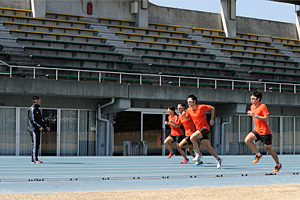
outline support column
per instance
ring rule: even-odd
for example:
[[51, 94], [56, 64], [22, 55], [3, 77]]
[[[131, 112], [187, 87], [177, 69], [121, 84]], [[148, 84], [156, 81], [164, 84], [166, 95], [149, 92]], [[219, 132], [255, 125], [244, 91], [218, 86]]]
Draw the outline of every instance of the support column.
[[137, 27], [142, 28], [148, 28], [148, 24], [149, 20], [148, 22], [149, 17], [148, 6], [148, 0], [138, 0], [138, 8], [137, 19], [136, 23]]
[[32, 13], [33, 17], [40, 18], [45, 18], [46, 16], [46, 1], [48, 0], [31, 0], [31, 5]]
[[296, 27], [298, 35], [298, 40], [300, 37], [300, 10], [297, 10], [295, 14], [296, 14]]
[[236, 37], [236, 0], [221, 0], [221, 14], [222, 22], [226, 36], [227, 37]]

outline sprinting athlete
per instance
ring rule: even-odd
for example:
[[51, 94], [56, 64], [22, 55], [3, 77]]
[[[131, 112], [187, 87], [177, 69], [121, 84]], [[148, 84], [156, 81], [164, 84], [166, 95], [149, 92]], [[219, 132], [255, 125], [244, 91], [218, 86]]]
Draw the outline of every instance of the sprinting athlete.
[[201, 142], [206, 148], [215, 158], [217, 162], [217, 166], [218, 170], [220, 168], [222, 163], [222, 159], [218, 157], [214, 149], [211, 145], [209, 140], [208, 135], [210, 132], [210, 127], [207, 122], [206, 115], [206, 111], [210, 111], [211, 113], [210, 126], [214, 125], [214, 121], [215, 109], [213, 106], [209, 105], [198, 105], [197, 102], [197, 98], [195, 95], [192, 95], [188, 96], [188, 103], [189, 107], [185, 113], [182, 115], [187, 118], [191, 118], [196, 127], [196, 131], [190, 136], [190, 139], [193, 144], [193, 145], [196, 150], [196, 155], [193, 161], [198, 161], [201, 159], [202, 155], [200, 151], [199, 146], [197, 141], [200, 139]]
[[282, 164], [279, 161], [277, 153], [272, 149], [272, 135], [269, 126], [268, 127], [269, 113], [266, 105], [261, 103], [262, 98], [262, 94], [258, 91], [254, 91], [251, 95], [250, 97], [252, 105], [251, 104], [250, 110], [246, 113], [253, 118], [255, 126], [254, 130], [247, 135], [245, 139], [245, 142], [248, 146], [255, 154], [255, 158], [252, 163], [256, 163], [261, 159], [262, 155], [257, 149], [253, 141], [257, 141], [261, 140], [266, 148], [266, 149], [272, 157], [276, 163], [275, 168], [272, 172], [280, 172], [278, 171], [282, 168]]
[[[193, 145], [191, 141], [190, 140], [190, 135], [194, 133], [195, 131], [195, 126], [191, 118], [186, 118], [181, 114], [185, 112], [186, 106], [185, 104], [178, 104], [177, 108], [179, 112], [179, 123], [182, 124], [185, 130], [185, 138], [179, 143], [179, 147], [182, 149], [183, 148], [187, 148], [190, 154], [194, 157], [195, 157], [195, 155], [193, 149]], [[184, 158], [185, 159], [181, 162], [182, 164], [190, 162], [186, 155], [185, 153], [184, 155], [182, 155]]]
[[175, 155], [172, 149], [170, 144], [174, 142], [178, 143], [177, 144], [177, 149], [180, 153], [181, 155], [185, 155], [184, 151], [179, 147], [179, 143], [181, 142], [184, 137], [182, 130], [180, 129], [180, 125], [178, 117], [175, 112], [175, 107], [172, 106], [168, 108], [168, 121], [165, 122], [165, 124], [170, 126], [171, 130], [171, 132], [169, 136], [164, 140], [164, 143], [166, 147], [169, 151], [170, 152], [167, 158], [170, 158]]

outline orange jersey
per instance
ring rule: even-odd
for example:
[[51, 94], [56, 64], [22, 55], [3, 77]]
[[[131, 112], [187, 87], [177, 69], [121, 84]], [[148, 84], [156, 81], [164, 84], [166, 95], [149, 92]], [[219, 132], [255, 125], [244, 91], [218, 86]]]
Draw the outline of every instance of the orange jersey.
[[[254, 131], [255, 131], [261, 135], [264, 135], [271, 134], [270, 128], [269, 127], [267, 121], [264, 121], [254, 117], [253, 118], [255, 126]], [[269, 115], [269, 113], [266, 105], [261, 103], [255, 108], [254, 109], [254, 105], [251, 105], [250, 109], [256, 114], [254, 115], [263, 116], [261, 117]]]
[[179, 119], [180, 125], [181, 123], [184, 127], [185, 131], [185, 135], [188, 136], [192, 135], [195, 131], [195, 126], [191, 118], [189, 119], [191, 120], [186, 120], [180, 113], [179, 115]]
[[205, 110], [206, 111], [210, 110], [211, 106], [209, 105], [197, 105], [195, 110], [192, 109], [192, 107], [189, 107], [186, 112], [187, 116], [187, 118], [191, 118], [192, 119], [194, 124], [195, 124], [197, 130], [204, 128], [208, 130], [210, 130], [210, 127], [207, 122], [206, 114]]
[[171, 135], [175, 136], [179, 136], [183, 135], [183, 133], [181, 129], [180, 129], [179, 119], [177, 115], [173, 115], [172, 117], [170, 116], [168, 116], [168, 122], [170, 123], [174, 123], [179, 125], [179, 127], [176, 128], [170, 125], [171, 131]]

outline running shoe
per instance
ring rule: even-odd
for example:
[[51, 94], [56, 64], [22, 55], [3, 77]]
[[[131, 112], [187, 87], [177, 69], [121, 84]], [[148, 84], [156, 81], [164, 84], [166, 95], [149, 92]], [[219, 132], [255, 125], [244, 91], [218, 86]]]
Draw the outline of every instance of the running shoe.
[[175, 154], [173, 152], [171, 153], [166, 157], [168, 158], [172, 158], [170, 157], [175, 156]]
[[197, 161], [194, 165], [194, 166], [198, 166], [204, 163], [202, 162], [204, 161], [199, 160], [201, 161]]
[[196, 153], [196, 155], [192, 161], [200, 161], [202, 157], [202, 154], [200, 154]]
[[220, 158], [216, 161], [217, 163], [217, 169], [221, 168], [222, 164], [222, 158]]
[[181, 164], [185, 164], [189, 162], [189, 161], [188, 157], [187, 159], [185, 158], [182, 162], [181, 160]]
[[282, 167], [282, 164], [278, 165], [275, 165], [275, 169], [271, 172], [279, 172]]
[[255, 155], [255, 158], [252, 163], [254, 164], [258, 162], [262, 156], [262, 154], [259, 155], [261, 156]]
[[44, 163], [42, 161], [38, 160], [37, 162], [36, 160], [36, 164], [39, 164]]

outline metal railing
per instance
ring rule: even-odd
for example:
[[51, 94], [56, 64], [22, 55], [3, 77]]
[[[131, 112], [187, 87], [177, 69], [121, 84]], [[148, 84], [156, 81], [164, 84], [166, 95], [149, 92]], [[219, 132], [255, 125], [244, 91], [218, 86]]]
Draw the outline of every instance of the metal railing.
[[[37, 79], [36, 75], [38, 70], [49, 70], [55, 72], [55, 80], [58, 80], [60, 77], [59, 72], [67, 71], [70, 72], [77, 72], [77, 82], [81, 79], [86, 77], [82, 76], [82, 73], [96, 73], [98, 77], [98, 82], [102, 82], [102, 79], [106, 77], [102, 76], [106, 74], [118, 75], [118, 82], [122, 85], [122, 80], [126, 80], [129, 76], [135, 77], [139, 77], [138, 79], [139, 85], [143, 85], [143, 81], [148, 81], [150, 76], [150, 81], [158, 80], [158, 86], [163, 86], [163, 78], [176, 80], [174, 81], [168, 81], [169, 84], [175, 82], [180, 87], [185, 84], [182, 80], [193, 80], [197, 88], [200, 88], [201, 84], [200, 81], [209, 81], [213, 82], [213, 86], [215, 89], [222, 88], [217, 84], [221, 82], [223, 83], [227, 81], [231, 88], [231, 90], [235, 90], [239, 86], [236, 84], [244, 84], [244, 89], [246, 86], [248, 90], [251, 91], [251, 88], [258, 85], [262, 88], [266, 93], [268, 89], [273, 91], [277, 89], [280, 94], [286, 88], [282, 88], [288, 86], [290, 91], [293, 91], [293, 93], [297, 93], [297, 88], [300, 87], [300, 84], [273, 82], [254, 81], [246, 80], [228, 79], [216, 78], [196, 77], [171, 75], [155, 74], [134, 73], [124, 72], [105, 71], [97, 70], [90, 70], [76, 69], [56, 68], [28, 66], [13, 66], [6, 64], [9, 69], [9, 76], [13, 78], [13, 68], [24, 69], [28, 69], [32, 70], [32, 75], [33, 79]], [[276, 89], [272, 88], [275, 86], [277, 87]], [[147, 76], [147, 79], [143, 78]], [[0, 60], [1, 64], [3, 62]], [[8, 73], [4, 74], [8, 75]]]

